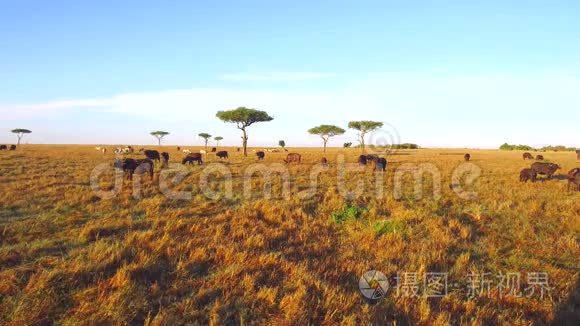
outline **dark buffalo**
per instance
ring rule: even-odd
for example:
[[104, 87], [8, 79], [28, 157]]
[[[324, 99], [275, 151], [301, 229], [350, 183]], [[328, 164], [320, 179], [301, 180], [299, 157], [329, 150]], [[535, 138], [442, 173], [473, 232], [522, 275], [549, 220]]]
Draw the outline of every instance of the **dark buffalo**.
[[7, 150], [7, 146], [5, 145], [0, 145], [0, 150]]
[[379, 158], [379, 156], [375, 154], [369, 154], [367, 155], [366, 156], [367, 162], [376, 162]]
[[256, 155], [258, 158], [258, 160], [264, 160], [265, 157], [265, 153], [262, 151], [260, 151], [256, 153]]
[[188, 164], [193, 165], [193, 162], [197, 161], [199, 166], [203, 164], [202, 157], [203, 156], [199, 153], [190, 153], [192, 154], [188, 154], [182, 161], [182, 164], [190, 163]]
[[471, 157], [472, 156], [468, 153], [467, 152], [464, 156], [464, 160], [466, 161], [470, 161]]
[[144, 150], [143, 152], [146, 157], [151, 160], [158, 161], [160, 161], [160, 154], [158, 151], [154, 150]]
[[580, 191], [580, 168], [574, 168], [568, 172], [567, 177], [568, 182], [568, 186], [567, 190], [570, 191], [571, 186], [574, 185], [576, 189], [576, 191]]
[[167, 166], [169, 161], [169, 157], [170, 158], [168, 153], [166, 152], [162, 152], [161, 154], [162, 160], [162, 164], [165, 166]]
[[578, 149], [577, 151], [576, 149], [577, 159], [578, 160], [580, 160], [580, 149]]
[[216, 146], [215, 148], [214, 146], [211, 150], [211, 152], [216, 152], [217, 150]]
[[[17, 146], [15, 145], [10, 145], [9, 150], [13, 151], [16, 150]], [[105, 147], [104, 149], [103, 149], [105, 153], [106, 151]]]
[[536, 162], [531, 165], [531, 167], [537, 174], [542, 175], [546, 175], [549, 180], [553, 175], [560, 167], [559, 165], [552, 163]]
[[367, 156], [363, 155], [360, 155], [358, 159], [359, 166], [360, 165], [366, 165], [367, 163]]
[[288, 164], [293, 162], [300, 163], [301, 161], [301, 155], [297, 153], [289, 153], [284, 161], [284, 162]]
[[323, 157], [322, 157], [320, 162], [322, 166], [326, 167], [327, 165], [328, 167], [328, 162], [327, 158]]
[[528, 159], [533, 160], [533, 156], [530, 153], [526, 152], [527, 153], [523, 153], [523, 158], [524, 160]]
[[375, 165], [374, 170], [375, 171], [385, 172], [386, 170], [387, 164], [387, 160], [384, 158], [378, 158], [374, 161]]
[[242, 149], [238, 147], [237, 150], [237, 152], [240, 152], [241, 150]]
[[216, 156], [221, 159], [228, 159], [229, 157], [228, 152], [226, 151], [220, 151], [216, 153]]
[[177, 151], [181, 151], [181, 147], [177, 146], [176, 150], [177, 148]]
[[543, 155], [537, 155], [536, 158], [536, 160], [544, 160], [544, 159]]
[[152, 181], [153, 178], [154, 164], [152, 160], [148, 159], [132, 159], [128, 158], [121, 160], [119, 159], [115, 160], [114, 166], [117, 168], [122, 169], [127, 176], [127, 179], [132, 180], [134, 174], [140, 175], [144, 173], [148, 173]]
[[521, 170], [520, 175], [520, 181], [523, 182], [527, 182], [529, 179], [531, 182], [535, 182], [537, 177], [537, 172], [530, 168], [526, 168], [526, 169]]

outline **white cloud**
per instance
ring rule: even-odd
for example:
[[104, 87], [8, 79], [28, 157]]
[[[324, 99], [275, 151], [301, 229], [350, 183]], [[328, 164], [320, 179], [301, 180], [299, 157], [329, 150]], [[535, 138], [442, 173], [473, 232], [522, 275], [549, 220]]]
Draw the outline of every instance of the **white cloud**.
[[[373, 119], [387, 122], [396, 127], [403, 142], [414, 142], [427, 146], [497, 146], [504, 142], [535, 144], [561, 144], [578, 147], [577, 123], [580, 110], [580, 78], [576, 76], [543, 73], [532, 75], [503, 75], [499, 74], [446, 76], [396, 75], [383, 75], [370, 79], [354, 81], [345, 86], [322, 91], [213, 88], [200, 88], [121, 94], [106, 98], [57, 101], [0, 108], [3, 118], [22, 121], [31, 116], [38, 117], [50, 112], [90, 109], [106, 112], [113, 117], [117, 114], [132, 115], [150, 122], [151, 126], [170, 126], [183, 131], [182, 139], [191, 141], [193, 131], [217, 133], [236, 143], [239, 138], [238, 131], [215, 118], [216, 111], [243, 106], [259, 108], [268, 112], [276, 118], [273, 122], [251, 126], [251, 141], [264, 145], [276, 143], [278, 139], [285, 139], [287, 143], [298, 145], [319, 145], [319, 139], [305, 133], [308, 128], [323, 123], [331, 123], [345, 127], [349, 120]], [[355, 133], [350, 132], [343, 136], [331, 141], [335, 144], [353, 140]], [[179, 143], [178, 130], [170, 130]]]

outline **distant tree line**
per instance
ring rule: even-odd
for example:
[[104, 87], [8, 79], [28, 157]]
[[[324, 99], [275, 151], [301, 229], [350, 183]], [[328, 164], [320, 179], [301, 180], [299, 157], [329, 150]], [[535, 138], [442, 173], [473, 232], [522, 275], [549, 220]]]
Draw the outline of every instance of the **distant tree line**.
[[536, 150], [545, 151], [574, 151], [577, 149], [574, 147], [568, 147], [560, 145], [554, 146], [545, 146], [537, 149], [527, 145], [511, 145], [507, 143], [503, 143], [499, 148], [501, 150], [531, 150], [538, 151]]

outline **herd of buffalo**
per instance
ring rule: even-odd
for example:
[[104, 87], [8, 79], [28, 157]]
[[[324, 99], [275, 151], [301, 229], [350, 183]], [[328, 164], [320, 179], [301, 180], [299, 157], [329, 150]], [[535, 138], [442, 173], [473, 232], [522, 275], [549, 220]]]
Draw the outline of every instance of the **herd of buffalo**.
[[[128, 179], [132, 180], [133, 174], [149, 174], [153, 179], [154, 162], [160, 162], [162, 167], [167, 165], [169, 161], [169, 154], [166, 152], [159, 152], [155, 150], [148, 150], [142, 149], [138, 151], [145, 155], [145, 159], [137, 159], [127, 158], [115, 160], [114, 166], [124, 171]], [[534, 162], [531, 166], [520, 171], [520, 181], [525, 182], [529, 181], [534, 182], [538, 180], [538, 175], [545, 175], [549, 180], [553, 177], [557, 170], [562, 169], [558, 164], [546, 162]], [[358, 156], [358, 165], [374, 164], [374, 171], [385, 172], [387, 167], [387, 159], [374, 154], [371, 154]], [[198, 153], [193, 153], [188, 150], [182, 150], [186, 155], [182, 160], [182, 164], [195, 164], [202, 165], [206, 151], [202, 150]], [[580, 191], [580, 168], [574, 168], [567, 173], [566, 178], [568, 181], [568, 192], [572, 186], [578, 191]], [[283, 161], [287, 164], [294, 163], [301, 163], [302, 159], [301, 154], [295, 153], [289, 153]], [[229, 155], [227, 151], [219, 151], [212, 149], [218, 159], [228, 159]], [[264, 160], [266, 155], [265, 151], [257, 151], [255, 154], [258, 160]], [[535, 158], [529, 153], [523, 153], [524, 160]], [[327, 158], [323, 157], [320, 162], [323, 166], [327, 166], [328, 162]], [[471, 155], [468, 153], [464, 155], [465, 161], [471, 161]], [[539, 161], [545, 158], [541, 155], [537, 155], [535, 159]], [[129, 147], [131, 153], [133, 149]], [[178, 146], [178, 151], [181, 150]], [[128, 151], [121, 151], [124, 153]]]
[[[551, 179], [558, 169], [562, 169], [558, 164], [546, 162], [535, 162], [528, 168], [524, 168], [520, 173], [520, 181], [525, 182], [529, 181], [534, 182], [538, 180], [538, 175], [545, 175], [547, 179]], [[568, 181], [568, 192], [572, 186], [578, 191], [580, 191], [580, 168], [574, 168], [567, 173], [566, 178]], [[523, 160], [533, 160], [534, 158], [531, 154], [527, 152], [523, 154]], [[539, 161], [545, 160], [544, 159], [543, 155], [537, 155], [535, 159]], [[580, 159], [580, 150], [577, 150], [577, 159]]]
[[0, 150], [8, 150], [13, 151], [17, 149], [16, 145], [0, 145]]

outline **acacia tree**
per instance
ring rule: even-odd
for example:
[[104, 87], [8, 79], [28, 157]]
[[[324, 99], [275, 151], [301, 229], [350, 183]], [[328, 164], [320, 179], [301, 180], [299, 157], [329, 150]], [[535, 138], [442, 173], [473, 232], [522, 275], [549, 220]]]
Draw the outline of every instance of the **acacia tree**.
[[158, 142], [159, 147], [161, 144], [162, 139], [166, 136], [169, 135], [169, 132], [163, 131], [154, 131], [150, 133], [150, 134], [156, 138], [157, 138]]
[[11, 132], [16, 134], [18, 138], [17, 146], [18, 145], [20, 145], [21, 140], [24, 135], [27, 134], [31, 133], [31, 131], [27, 129], [18, 128], [11, 131]]
[[382, 127], [383, 126], [383, 122], [363, 120], [364, 121], [353, 121], [349, 122], [348, 127], [359, 131], [359, 141], [361, 145], [362, 151], [365, 154], [365, 142], [364, 138], [367, 133], [373, 131]]
[[223, 137], [219, 136], [215, 136], [217, 137], [214, 137], [214, 139], [216, 142], [216, 147], [219, 147], [219, 143], [222, 139], [223, 141]]
[[205, 133], [202, 133], [198, 134], [198, 136], [204, 139], [205, 143], [205, 150], [207, 151], [208, 142], [209, 140], [212, 136], [211, 134]]
[[247, 145], [248, 137], [247, 133], [246, 128], [255, 123], [260, 122], [265, 122], [272, 121], [273, 117], [269, 116], [266, 111], [261, 111], [254, 109], [243, 107], [238, 107], [237, 109], [225, 111], [219, 111], [216, 113], [216, 117], [225, 122], [231, 123], [235, 123], [238, 129], [242, 130], [242, 143], [245, 157], [247, 154]]
[[333, 125], [321, 125], [316, 127], [315, 127], [308, 130], [309, 133], [313, 135], [319, 135], [323, 140], [324, 152], [326, 151], [327, 143], [331, 137], [344, 134], [345, 130], [337, 126]]
[[286, 147], [286, 144], [284, 140], [279, 140], [278, 145], [279, 143], [279, 145], [283, 150], [287, 152], [288, 150], [284, 147]]

